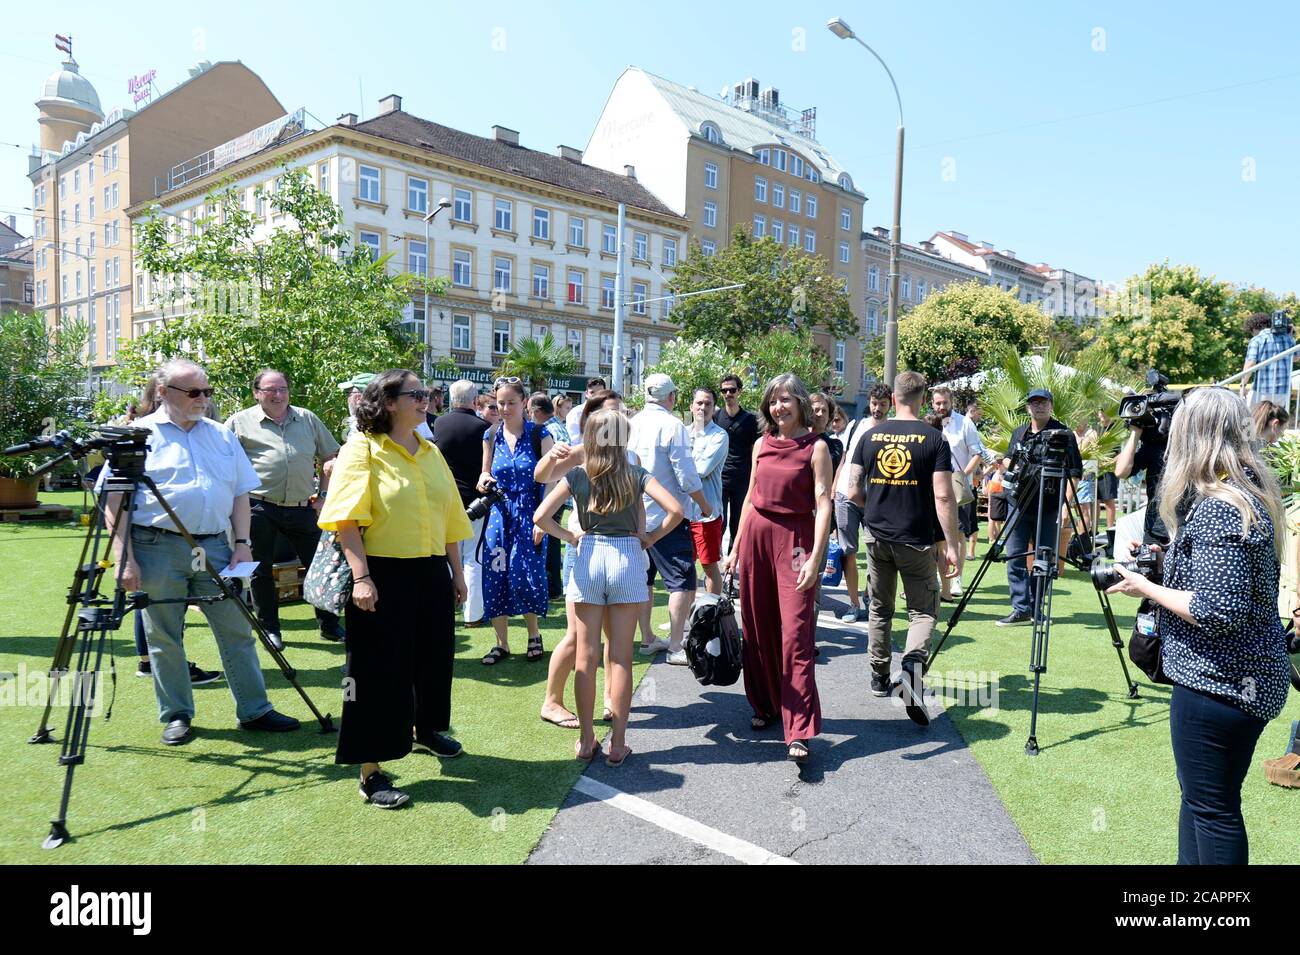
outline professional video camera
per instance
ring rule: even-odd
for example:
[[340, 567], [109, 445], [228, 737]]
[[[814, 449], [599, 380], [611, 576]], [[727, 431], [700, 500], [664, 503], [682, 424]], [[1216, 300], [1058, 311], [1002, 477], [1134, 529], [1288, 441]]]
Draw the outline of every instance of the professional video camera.
[[1043, 466], [1064, 468], [1071, 437], [1069, 430], [1051, 429], [1033, 433], [1027, 431], [1012, 454], [1003, 481], [1004, 492], [1009, 499], [1015, 500], [1021, 484], [1036, 482], [1039, 471]]
[[1097, 588], [1104, 591], [1118, 583], [1122, 578], [1115, 568], [1117, 565], [1145, 577], [1152, 582], [1159, 583], [1161, 579], [1158, 567], [1159, 555], [1146, 544], [1142, 544], [1131, 561], [1111, 561], [1099, 560], [1091, 567], [1091, 578]]
[[1276, 335], [1280, 335], [1289, 333], [1291, 329], [1290, 312], [1286, 309], [1278, 309], [1271, 312], [1270, 325], [1271, 332]]
[[1146, 381], [1150, 391], [1145, 394], [1123, 396], [1120, 401], [1118, 416], [1130, 426], [1145, 429], [1155, 429], [1162, 435], [1167, 435], [1175, 408], [1186, 392], [1167, 391], [1169, 380], [1166, 376], [1153, 369], [1147, 372]]
[[470, 521], [476, 521], [486, 516], [494, 505], [505, 501], [505, 496], [494, 481], [483, 496], [475, 499], [466, 509], [466, 515]]

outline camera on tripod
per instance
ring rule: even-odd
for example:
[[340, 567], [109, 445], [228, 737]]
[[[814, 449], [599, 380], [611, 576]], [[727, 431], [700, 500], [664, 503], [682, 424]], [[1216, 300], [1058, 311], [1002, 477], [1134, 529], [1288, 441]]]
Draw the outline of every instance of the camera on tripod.
[[1051, 429], [1033, 433], [1027, 432], [1012, 454], [1009, 465], [1003, 478], [1004, 491], [1009, 499], [1016, 499], [1020, 486], [1036, 481], [1041, 467], [1065, 468], [1070, 441], [1070, 432], [1062, 429]]
[[1094, 584], [1099, 590], [1105, 590], [1119, 583], [1123, 579], [1115, 567], [1119, 566], [1131, 572], [1138, 574], [1155, 583], [1159, 583], [1161, 579], [1159, 568], [1159, 554], [1143, 543], [1130, 561], [1111, 561], [1099, 560], [1091, 567], [1091, 577]]
[[505, 496], [493, 480], [486, 492], [480, 497], [471, 502], [466, 509], [466, 516], [471, 522], [476, 521], [486, 516], [494, 505], [505, 502]]
[[1157, 430], [1160, 435], [1167, 435], [1174, 411], [1184, 396], [1184, 392], [1168, 391], [1169, 378], [1152, 368], [1147, 374], [1146, 379], [1149, 390], [1147, 394], [1128, 395], [1121, 398], [1117, 416], [1131, 427]]

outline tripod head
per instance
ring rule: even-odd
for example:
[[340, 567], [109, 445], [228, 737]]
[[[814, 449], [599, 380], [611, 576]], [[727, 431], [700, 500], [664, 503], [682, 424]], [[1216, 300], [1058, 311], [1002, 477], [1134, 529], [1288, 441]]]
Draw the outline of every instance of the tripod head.
[[51, 450], [63, 452], [39, 469], [37, 473], [42, 473], [64, 460], [81, 459], [96, 451], [102, 452], [107, 462], [114, 472], [125, 479], [138, 478], [144, 475], [148, 439], [151, 433], [149, 429], [108, 425], [92, 425], [88, 434], [76, 434], [66, 429], [49, 436], [40, 436], [23, 443], [0, 450], [0, 455], [16, 456]]

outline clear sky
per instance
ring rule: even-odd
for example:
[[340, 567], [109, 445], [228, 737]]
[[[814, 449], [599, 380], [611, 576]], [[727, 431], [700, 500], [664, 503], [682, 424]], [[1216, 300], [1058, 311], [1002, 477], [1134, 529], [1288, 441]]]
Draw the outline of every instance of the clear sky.
[[886, 74], [864, 49], [827, 32], [826, 20], [840, 15], [884, 57], [899, 84], [907, 126], [902, 236], [911, 243], [950, 228], [1040, 261], [1113, 282], [1162, 259], [1191, 263], [1223, 279], [1284, 291], [1300, 288], [1300, 269], [1288, 234], [1300, 220], [1300, 61], [1295, 54], [1300, 5], [1284, 2], [961, 2], [805, 3], [590, 2], [272, 3], [228, 0], [219, 4], [133, 5], [111, 2], [16, 5], [6, 11], [0, 42], [0, 138], [0, 154], [0, 217], [31, 205], [26, 154], [38, 137], [35, 103], [44, 77], [59, 67], [52, 34], [72, 34], [81, 71], [95, 84], [105, 110], [128, 104], [127, 79], [153, 67], [163, 92], [186, 78], [186, 68], [199, 60], [239, 59], [260, 74], [289, 110], [302, 105], [327, 123], [346, 110], [374, 116], [380, 96], [399, 92], [408, 112], [482, 135], [496, 123], [520, 130], [523, 145], [550, 151], [561, 143], [584, 148], [612, 84], [631, 63], [711, 93], [748, 76], [778, 87], [787, 105], [818, 108], [818, 137], [868, 195], [866, 226], [890, 223], [897, 110]]

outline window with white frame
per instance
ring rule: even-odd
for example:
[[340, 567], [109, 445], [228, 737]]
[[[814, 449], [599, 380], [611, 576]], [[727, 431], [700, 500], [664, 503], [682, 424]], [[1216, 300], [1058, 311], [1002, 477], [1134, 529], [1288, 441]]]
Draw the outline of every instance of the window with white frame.
[[918, 302], [924, 300], [926, 295], [926, 281], [919, 277], [916, 284], [916, 297]]
[[369, 250], [369, 253], [372, 260], [378, 260], [381, 250], [381, 237], [379, 233], [362, 229], [359, 233], [359, 244]]
[[513, 261], [507, 257], [495, 256], [493, 262], [493, 289], [497, 291], [512, 292], [512, 279]]
[[580, 360], [582, 357], [582, 330], [570, 328], [567, 332], [567, 345], [574, 357]]
[[648, 297], [648, 284], [641, 282], [633, 282], [632, 291], [633, 313], [644, 316], [647, 312], [646, 300]]
[[841, 241], [838, 246], [839, 250], [839, 262], [846, 264], [850, 262], [850, 247], [849, 243], [845, 241]]
[[78, 268], [74, 275], [75, 295], [79, 298], [82, 294], [82, 271]]
[[633, 254], [634, 259], [644, 261], [648, 261], [649, 257], [648, 253], [649, 239], [647, 233], [637, 232], [634, 233]]
[[363, 201], [378, 203], [382, 202], [381, 181], [381, 173], [378, 167], [360, 164], [358, 168], [359, 198]]
[[711, 257], [715, 255], [716, 251], [716, 243], [712, 240], [702, 240], [701, 247], [703, 255], [707, 257]]
[[497, 355], [503, 355], [509, 352], [511, 337], [511, 325], [509, 320], [501, 319], [493, 319], [493, 353]]
[[675, 267], [677, 259], [677, 240], [674, 238], [666, 238], [663, 242], [663, 265], [666, 267]]
[[878, 312], [877, 307], [873, 305], [869, 305], [867, 309], [867, 329], [869, 333], [874, 334], [878, 332]]
[[754, 150], [758, 163], [765, 165], [770, 165], [770, 148], [758, 148]]
[[549, 300], [550, 266], [543, 264], [534, 264], [532, 271], [532, 296], [538, 299]]
[[768, 182], [766, 178], [762, 177], [755, 177], [755, 202], [767, 202]]
[[816, 253], [816, 237], [814, 232], [810, 229], [804, 233], [804, 248], [807, 253]]
[[473, 265], [472, 252], [465, 250], [454, 250], [452, 276], [453, 285], [467, 288], [473, 286]]
[[115, 143], [110, 149], [111, 159], [111, 168], [115, 171], [118, 167], [118, 147]]
[[457, 188], [454, 192], [453, 218], [457, 221], [469, 223], [473, 221], [473, 196], [469, 190]]
[[817, 207], [818, 199], [816, 193], [808, 192], [805, 197], [805, 213], [810, 218], [816, 218], [817, 214]]
[[613, 254], [617, 254], [617, 231], [615, 226], [610, 224], [602, 224], [602, 252]]
[[613, 337], [612, 333], [602, 332], [600, 338], [600, 365], [612, 366], [613, 360]]
[[792, 224], [788, 226], [788, 242], [791, 247], [799, 248], [801, 237], [800, 228]]
[[427, 245], [424, 241], [411, 240], [407, 241], [407, 271], [415, 275], [426, 276], [428, 268], [428, 250]]
[[73, 190], [74, 194], [79, 193], [81, 180], [80, 169], [76, 169], [73, 174]]
[[[96, 267], [93, 263], [88, 266], [88, 294], [93, 295], [96, 290]], [[111, 278], [111, 273], [106, 269], [106, 280]]]
[[718, 189], [718, 167], [716, 163], [710, 162], [706, 162], [704, 166], [704, 184], [706, 188], [713, 189]]
[[581, 305], [585, 303], [585, 272], [575, 269], [569, 269], [567, 276], [567, 299], [569, 303]]
[[843, 375], [845, 368], [846, 342], [842, 341], [837, 341], [835, 347], [835, 373]]
[[471, 325], [471, 316], [467, 314], [459, 314], [453, 313], [452, 320], [452, 349], [467, 352], [473, 351]]
[[709, 143], [718, 144], [721, 142], [721, 135], [719, 130], [713, 123], [707, 122], [702, 125], [701, 131], [704, 137]]
[[784, 150], [776, 149], [773, 153], [773, 167], [784, 173], [787, 169], [787, 154]]
[[120, 220], [114, 218], [112, 225], [112, 244], [117, 245], [120, 240], [120, 233], [119, 228], [120, 224]]
[[905, 302], [911, 300], [911, 277], [907, 274], [902, 275], [901, 296]]
[[615, 277], [602, 276], [601, 281], [601, 294], [600, 307], [606, 309], [613, 309], [615, 305]]
[[709, 201], [705, 201], [703, 207], [703, 226], [713, 228], [717, 226], [717, 207], [716, 203]]
[[781, 182], [773, 183], [772, 190], [772, 205], [776, 208], [784, 208], [785, 194], [785, 187]]
[[551, 236], [551, 215], [549, 210], [541, 208], [534, 208], [533, 212], [532, 229], [532, 237], [543, 240], [549, 240]]
[[762, 215], [756, 214], [753, 218], [752, 236], [756, 239], [760, 239], [764, 237], [766, 233], [766, 217]]
[[513, 202], [510, 200], [497, 198], [494, 202], [494, 227], [499, 230], [509, 232], [513, 231]]
[[427, 180], [419, 177], [408, 177], [407, 184], [407, 208], [422, 215], [428, 212], [428, 197], [429, 185]]
[[868, 270], [868, 281], [867, 285], [869, 291], [879, 291], [879, 268], [873, 264]]
[[60, 178], [59, 183], [59, 200], [61, 201], [65, 199], [66, 193], [66, 176]]
[[568, 220], [569, 228], [569, 235], [568, 244], [580, 248], [585, 246], [585, 219], [581, 217], [570, 216]]
[[93, 222], [95, 221], [95, 198], [93, 195], [88, 198], [88, 221]]
[[675, 295], [669, 291], [665, 291], [662, 301], [662, 313], [665, 318], [669, 318], [675, 304]]
[[331, 187], [330, 174], [330, 166], [329, 161], [323, 161], [318, 164], [318, 172], [319, 190], [324, 194], [329, 195]]
[[532, 338], [539, 342], [543, 341], [546, 335], [550, 333], [549, 326], [539, 323], [534, 323], [531, 330]]
[[781, 220], [773, 219], [771, 225], [770, 236], [779, 244], [783, 243], [784, 239], [784, 225]]
[[791, 155], [791, 160], [790, 173], [799, 179], [804, 177], [804, 160], [797, 155]]
[[844, 231], [851, 231], [851, 227], [852, 219], [851, 210], [847, 208], [840, 208], [840, 228]]
[[74, 214], [73, 219], [74, 225], [80, 225], [81, 221], [81, 203], [74, 203]]

